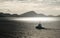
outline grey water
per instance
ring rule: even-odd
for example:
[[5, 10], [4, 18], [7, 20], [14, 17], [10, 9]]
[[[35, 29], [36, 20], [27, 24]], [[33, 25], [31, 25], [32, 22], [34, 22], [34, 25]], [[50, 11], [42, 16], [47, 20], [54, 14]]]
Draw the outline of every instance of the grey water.
[[[0, 26], [1, 30], [6, 31], [19, 31], [23, 29], [24, 30], [31, 30], [35, 29], [33, 30], [37, 29], [35, 27], [39, 25], [37, 24], [41, 24], [43, 27], [48, 28], [56, 29], [60, 29], [60, 17], [42, 17], [45, 18], [53, 18], [57, 20], [52, 21], [54, 20], [50, 21], [42, 21], [36, 22], [38, 21], [31, 21], [33, 22], [29, 21], [22, 21], [17, 19], [18, 20], [11, 20], [14, 19], [18, 18], [16, 17], [4, 17], [6, 18], [1, 17], [0, 20]], [[40, 18], [42, 18], [41, 16]], [[19, 19], [21, 19], [20, 17]], [[25, 17], [24, 16], [24, 18], [25, 18]], [[44, 19], [43, 18], [43, 20], [44, 20]]]
[[[55, 21], [49, 21], [35, 22], [31, 22], [27, 21], [29, 22], [25, 21], [27, 22], [23, 21], [16, 21], [11, 19], [16, 19], [18, 17], [10, 17], [2, 18], [1, 16], [0, 21], [0, 37], [2, 37], [4, 36], [4, 38], [8, 37], [9, 38], [59, 38], [60, 36], [60, 17], [50, 17], [51, 18], [58, 19]], [[36, 29], [36, 25], [37, 27], [39, 23], [40, 24], [44, 27], [48, 29], [41, 29], [43, 30]], [[46, 18], [50, 18], [48, 17], [46, 17]], [[4, 34], [3, 35], [3, 33], [4, 33]], [[1, 35], [2, 35], [3, 36], [1, 36]], [[45, 17], [44, 17], [44, 18], [45, 18]]]

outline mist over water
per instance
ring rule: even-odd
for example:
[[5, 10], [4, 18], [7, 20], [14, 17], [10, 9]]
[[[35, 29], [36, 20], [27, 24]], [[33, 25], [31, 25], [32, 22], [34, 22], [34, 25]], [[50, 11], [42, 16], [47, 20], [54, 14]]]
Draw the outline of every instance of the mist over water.
[[25, 22], [23, 21], [30, 22], [34, 22], [45, 21], [60, 21], [60, 17], [23, 17], [19, 18], [12, 18], [12, 20], [21, 21], [22, 21]]
[[28, 22], [26, 23], [30, 22], [32, 23], [37, 22], [35, 23], [40, 22], [47, 22], [56, 21], [60, 21], [60, 17], [4, 17], [6, 18], [2, 17], [0, 19], [4, 19], [3, 18], [6, 20], [17, 21], [24, 22]]

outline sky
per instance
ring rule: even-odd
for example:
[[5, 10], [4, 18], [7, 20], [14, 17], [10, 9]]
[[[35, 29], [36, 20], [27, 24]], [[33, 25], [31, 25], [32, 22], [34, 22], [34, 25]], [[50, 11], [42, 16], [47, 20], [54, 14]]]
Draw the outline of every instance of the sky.
[[50, 15], [60, 15], [60, 0], [0, 0], [0, 12], [8, 13], [13, 14], [21, 14], [25, 13], [29, 11], [34, 11], [38, 14], [43, 13], [41, 14]]

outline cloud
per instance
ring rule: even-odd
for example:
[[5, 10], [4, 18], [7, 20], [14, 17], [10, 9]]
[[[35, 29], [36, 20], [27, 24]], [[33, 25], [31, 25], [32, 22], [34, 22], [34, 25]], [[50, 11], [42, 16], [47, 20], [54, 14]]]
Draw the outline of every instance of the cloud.
[[0, 2], [10, 1], [13, 2], [11, 1], [16, 1], [27, 2], [31, 2], [38, 3], [42, 3], [52, 5], [60, 5], [60, 0], [0, 0]]
[[[0, 5], [0, 11], [10, 13], [14, 13], [21, 14], [28, 11], [32, 11], [32, 10], [37, 12], [38, 13], [43, 13], [48, 15], [49, 14], [56, 15], [60, 14], [60, 7], [59, 2], [50, 2], [55, 0], [49, 0], [51, 1], [45, 0], [46, 1], [40, 0], [39, 2], [39, 0], [31, 2], [32, 1], [28, 2], [21, 2], [21, 0], [19, 1], [9, 1], [1, 2]], [[60, 0], [56, 0], [58, 1]], [[25, 0], [23, 0], [23, 1], [24, 1]]]

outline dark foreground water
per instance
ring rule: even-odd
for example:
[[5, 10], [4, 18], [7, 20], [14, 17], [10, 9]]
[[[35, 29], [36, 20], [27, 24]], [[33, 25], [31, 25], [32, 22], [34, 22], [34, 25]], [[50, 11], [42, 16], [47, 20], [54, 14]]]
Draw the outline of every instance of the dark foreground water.
[[[46, 22], [48, 21], [44, 22], [42, 22], [36, 23], [38, 22], [35, 23], [31, 22], [33, 23], [29, 22], [31, 23], [27, 22], [18, 21], [6, 20], [2, 20], [4, 19], [0, 20], [0, 38], [60, 38], [60, 21], [50, 21]], [[43, 29], [39, 30], [41, 29], [36, 29], [36, 25], [37, 27], [39, 23], [42, 24], [43, 28], [44, 27], [48, 29]]]

